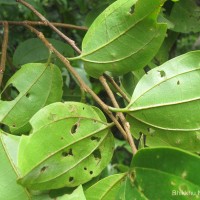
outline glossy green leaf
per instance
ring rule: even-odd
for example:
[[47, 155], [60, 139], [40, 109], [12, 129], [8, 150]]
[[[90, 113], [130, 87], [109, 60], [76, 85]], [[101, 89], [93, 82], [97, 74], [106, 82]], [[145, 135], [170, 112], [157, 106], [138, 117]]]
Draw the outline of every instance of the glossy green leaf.
[[[53, 102], [60, 101], [62, 94], [62, 77], [60, 71], [57, 66], [50, 64], [50, 65], [38, 63], [33, 64], [26, 64], [11, 77], [7, 83], [6, 87], [4, 88], [3, 93], [10, 85], [18, 94], [16, 98], [10, 101], [6, 101], [0, 100], [0, 111], [1, 109], [0, 118], [0, 123], [4, 124], [8, 126], [12, 132], [17, 131], [22, 128], [26, 125], [31, 117], [41, 108], [48, 104]], [[21, 134], [24, 130], [20, 130]]]
[[134, 176], [135, 178], [134, 183], [140, 193], [141, 193], [148, 199], [176, 199], [180, 200], [199, 199], [200, 183], [200, 176], [198, 176], [199, 172], [200, 160], [199, 156], [194, 155], [176, 148], [149, 148], [140, 150], [133, 158], [132, 166], [134, 169]]
[[119, 190], [126, 178], [127, 174], [125, 173], [121, 174], [117, 174], [109, 176], [101, 180], [87, 189], [85, 192], [86, 199], [89, 200], [106, 200], [117, 199], [117, 198], [119, 194]]
[[[132, 97], [131, 102], [125, 110], [128, 112], [130, 122], [134, 132], [142, 132], [148, 135], [147, 140], [150, 139], [150, 144], [159, 145], [167, 144], [168, 145], [177, 146], [192, 151], [200, 151], [200, 114], [199, 116], [200, 108], [200, 97], [199, 93], [200, 87], [200, 63], [199, 59], [200, 55], [200, 51], [193, 51], [175, 58], [152, 70], [140, 80], [136, 87]], [[155, 137], [155, 142], [152, 141]], [[156, 141], [160, 139], [160, 142]]]
[[118, 0], [108, 7], [105, 11], [100, 14], [91, 26], [86, 34], [82, 44], [82, 53], [80, 57], [84, 62], [85, 69], [90, 76], [98, 77], [107, 71], [114, 73], [112, 74], [120, 75], [143, 67], [154, 57], [162, 43], [166, 32], [167, 24], [157, 23], [157, 19], [161, 6], [165, 0]]
[[98, 109], [81, 103], [71, 102], [64, 103], [55, 103], [47, 106], [34, 115], [30, 122], [33, 128], [31, 136], [22, 136], [19, 149], [18, 163], [22, 176], [19, 183], [29, 188], [43, 190], [64, 187], [64, 186], [71, 187], [77, 186], [90, 180], [101, 172], [107, 165], [112, 157], [114, 146], [114, 141], [109, 129], [112, 125], [107, 123], [104, 114]]
[[19, 176], [19, 174], [15, 164], [17, 159], [17, 154], [19, 141], [19, 137], [11, 135], [7, 135], [2, 132], [0, 132], [0, 159], [1, 157], [0, 166], [0, 199], [5, 200], [12, 200], [16, 199], [25, 200], [30, 200], [30, 195], [27, 190], [18, 184], [17, 183], [17, 179]]
[[[19, 45], [15, 51], [13, 57], [13, 62], [16, 66], [20, 66], [25, 64], [28, 63], [42, 62], [46, 62], [49, 56], [49, 52], [48, 48], [44, 45], [40, 39], [36, 38], [31, 38], [19, 44]], [[72, 48], [67, 44], [58, 40], [52, 39], [48, 39], [49, 42], [63, 55], [69, 57], [69, 56], [73, 56], [74, 52]], [[53, 59], [55, 64], [59, 66], [60, 66], [60, 63], [54, 55], [52, 58]]]
[[72, 194], [68, 195], [70, 194], [67, 194], [57, 198], [57, 200], [86, 200], [83, 190], [82, 186], [81, 185], [75, 189]]
[[169, 19], [174, 25], [173, 31], [184, 33], [195, 32], [199, 32], [200, 30], [200, 7], [199, 3], [195, 0], [179, 0], [179, 1], [175, 3], [171, 11]]

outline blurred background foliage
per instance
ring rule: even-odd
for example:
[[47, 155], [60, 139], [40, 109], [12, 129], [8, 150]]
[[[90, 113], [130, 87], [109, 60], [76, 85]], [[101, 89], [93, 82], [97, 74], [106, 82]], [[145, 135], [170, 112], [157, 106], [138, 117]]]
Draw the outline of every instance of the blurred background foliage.
[[[182, 7], [186, 7], [188, 11], [185, 16], [181, 16], [180, 7], [176, 6], [180, 4], [178, 4], [168, 0], [164, 6], [161, 15], [161, 20], [167, 22], [170, 30], [168, 30], [165, 41], [152, 62], [141, 71], [132, 72], [127, 74], [122, 77], [118, 77], [116, 80], [130, 97], [135, 86], [142, 75], [152, 68], [163, 63], [167, 60], [178, 55], [185, 53], [192, 50], [200, 49], [200, 38], [199, 29], [195, 28], [200, 24], [200, 0], [179, 0]], [[50, 21], [89, 27], [93, 21], [107, 6], [111, 4], [114, 0], [58, 0], [25, 0], [32, 5]], [[23, 47], [23, 42], [31, 38], [35, 38], [37, 37], [23, 26], [18, 26], [10, 25], [9, 30], [9, 42], [8, 47], [6, 68], [2, 88], [4, 87], [8, 79], [21, 67], [15, 63], [20, 63], [21, 56], [19, 49]], [[118, 132], [117, 129], [113, 128], [113, 132], [116, 138], [116, 150], [113, 159], [112, 165], [107, 167], [101, 175], [103, 177], [113, 173], [126, 171], [130, 163], [131, 157], [129, 146], [122, 138]], [[38, 21], [38, 18], [28, 9], [21, 5], [17, 4], [15, 0], [0, 0], [0, 21], [8, 20], [11, 21], [22, 21], [27, 20], [34, 21]], [[63, 88], [64, 90], [63, 101], [82, 101], [97, 106], [90, 96], [84, 96], [76, 82], [61, 63], [54, 62], [59, 65], [62, 72], [64, 84]], [[111, 104], [109, 99], [100, 83], [96, 80], [88, 77], [84, 70], [82, 62], [72, 62], [72, 64], [80, 75], [95, 92], [97, 94], [109, 105]], [[86, 31], [60, 28], [64, 34], [76, 41], [77, 46], [81, 47], [81, 43]], [[41, 31], [48, 38], [59, 40], [63, 42], [61, 38], [53, 31], [50, 28], [42, 26], [37, 26], [37, 29]], [[3, 92], [2, 98], [6, 99], [14, 94], [11, 87], [10, 91]], [[3, 34], [3, 26], [0, 24], [0, 45], [2, 44]], [[125, 105], [119, 95], [115, 95], [122, 107]], [[67, 56], [72, 56], [76, 53], [69, 49], [66, 52]], [[33, 59], [34, 50], [31, 55], [29, 62], [42, 61], [38, 59], [31, 60], [31, 56]], [[40, 47], [41, 54], [45, 54], [47, 50]], [[181, 17], [189, 20], [187, 21], [177, 21], [177, 18], [181, 19]], [[192, 23], [192, 26], [186, 25]], [[179, 31], [182, 30], [184, 25], [184, 31]], [[35, 41], [32, 45], [36, 45]]]

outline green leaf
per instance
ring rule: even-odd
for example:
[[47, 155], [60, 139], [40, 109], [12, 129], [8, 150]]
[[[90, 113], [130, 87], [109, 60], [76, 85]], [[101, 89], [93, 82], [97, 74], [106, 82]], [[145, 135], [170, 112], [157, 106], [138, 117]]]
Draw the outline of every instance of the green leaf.
[[53, 199], [47, 194], [45, 194], [31, 195], [28, 190], [17, 183], [17, 179], [20, 177], [19, 172], [17, 166], [17, 157], [20, 139], [20, 138], [21, 137], [8, 134], [0, 130], [0, 156], [1, 160], [0, 171], [0, 199], [5, 200], [48, 200]]
[[[200, 98], [199, 94], [200, 78], [200, 64], [199, 59], [200, 55], [200, 51], [193, 51], [175, 58], [152, 70], [140, 80], [134, 92], [130, 103], [125, 110], [128, 114], [130, 123], [133, 128], [133, 131], [142, 132], [147, 135], [147, 141], [150, 140], [150, 145], [172, 145], [192, 151], [200, 151], [200, 114], [199, 116], [200, 108]], [[156, 143], [158, 139], [160, 142]], [[153, 141], [155, 137], [155, 143]]]
[[87, 15], [85, 19], [85, 24], [88, 28], [90, 26], [97, 17], [97, 16], [103, 12], [106, 8], [108, 5], [104, 2], [105, 3], [101, 2], [104, 4], [99, 7], [91, 10]]
[[57, 198], [57, 200], [86, 200], [83, 190], [82, 186], [81, 185], [75, 189], [72, 194], [69, 195], [67, 194]]
[[[0, 111], [1, 109], [0, 118], [0, 122], [8, 126], [12, 132], [17, 131], [19, 132], [19, 129], [24, 127], [28, 122], [31, 117], [41, 108], [48, 104], [53, 102], [60, 101], [62, 94], [62, 77], [59, 69], [57, 66], [50, 64], [50, 65], [38, 63], [33, 64], [26, 64], [11, 77], [7, 83], [5, 87], [3, 93], [7, 88], [11, 87], [16, 90], [18, 94], [16, 98], [10, 101], [6, 101], [0, 100]], [[25, 132], [22, 130], [20, 130], [20, 133]]]
[[193, 199], [199, 199], [200, 183], [200, 176], [198, 176], [199, 172], [200, 160], [199, 156], [194, 155], [176, 148], [165, 148], [149, 148], [140, 150], [133, 158], [132, 166], [134, 169], [134, 176], [135, 178], [134, 183], [140, 193], [142, 193], [149, 199], [176, 199], [180, 200]]
[[116, 200], [129, 200], [134, 198], [136, 200], [148, 200], [144, 195], [144, 194], [140, 192], [134, 184], [133, 181], [134, 181], [134, 177], [133, 176], [132, 178], [130, 173], [129, 176], [127, 176], [123, 184], [119, 190], [118, 194], [116, 198]]
[[[20, 66], [27, 63], [44, 62], [46, 62], [49, 56], [49, 52], [48, 48], [44, 45], [40, 39], [36, 38], [31, 38], [19, 44], [19, 45], [14, 53], [13, 60], [14, 65], [19, 66]], [[74, 55], [73, 50], [69, 45], [65, 43], [58, 40], [52, 39], [48, 39], [49, 42], [63, 55], [68, 57]], [[61, 62], [58, 60], [57, 60], [56, 56], [53, 56], [52, 59], [53, 59], [55, 64], [59, 66], [61, 66]]]
[[129, 73], [123, 75], [121, 78], [121, 87], [123, 91], [127, 94], [130, 99], [137, 84], [140, 79], [145, 73], [146, 72], [142, 69], [139, 70], [131, 72], [127, 72]]
[[81, 103], [71, 102], [64, 103], [55, 103], [47, 106], [34, 115], [30, 122], [33, 128], [31, 136], [22, 136], [19, 149], [18, 162], [22, 177], [20, 178], [19, 183], [29, 188], [42, 190], [58, 188], [66, 186], [69, 187], [75, 187], [88, 181], [99, 174], [107, 165], [112, 157], [114, 146], [114, 141], [109, 129], [113, 124], [107, 124], [105, 117], [99, 109]]
[[120, 75], [144, 67], [154, 56], [157, 52], [163, 41], [166, 34], [167, 24], [157, 23], [157, 17], [161, 7], [165, 0], [118, 0], [111, 5], [103, 12], [99, 15], [91, 26], [86, 34], [82, 44], [82, 53], [80, 57], [84, 62], [85, 69], [89, 75], [97, 78], [103, 73], [107, 71], [111, 72], [115, 75]]
[[115, 199], [117, 198], [119, 194], [119, 190], [124, 182], [127, 175], [127, 173], [122, 173], [124, 174], [117, 174], [109, 176], [101, 180], [95, 184], [93, 185], [85, 191], [85, 195], [87, 200], [108, 200]]
[[200, 30], [200, 6], [199, 6], [197, 1], [193, 0], [181, 0], [177, 2], [176, 2], [173, 7], [169, 17], [169, 19], [174, 25], [173, 31], [184, 33], [195, 32], [199, 32]]
[[51, 198], [48, 194], [42, 194], [38, 195], [33, 195], [31, 199], [32, 200], [55, 200], [55, 198]]
[[168, 60], [169, 60], [170, 52], [170, 51], [177, 40], [179, 35], [179, 33], [171, 31], [168, 31], [167, 36], [164, 41], [156, 56], [156, 62], [160, 64], [158, 65], [162, 64]]
[[29, 200], [30, 196], [27, 190], [21, 186], [17, 184], [17, 179], [19, 176], [19, 174], [16, 167], [17, 154], [19, 141], [19, 137], [7, 134], [4, 134], [4, 133], [0, 131], [0, 156], [1, 160], [0, 169], [0, 199], [5, 200], [12, 200], [16, 199], [25, 200]]

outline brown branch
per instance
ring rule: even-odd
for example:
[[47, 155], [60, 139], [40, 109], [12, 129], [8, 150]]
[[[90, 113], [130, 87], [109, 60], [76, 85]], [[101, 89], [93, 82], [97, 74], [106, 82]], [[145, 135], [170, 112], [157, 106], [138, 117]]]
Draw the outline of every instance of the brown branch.
[[[9, 25], [25, 25], [27, 24], [33, 26], [47, 26], [49, 25], [45, 24], [41, 21], [7, 21]], [[57, 27], [65, 28], [70, 29], [81, 30], [86, 31], [89, 29], [86, 27], [82, 26], [78, 26], [70, 24], [61, 23], [53, 22], [49, 22], [52, 24]], [[4, 21], [0, 21], [0, 25], [3, 25]]]
[[130, 103], [130, 99], [129, 98], [121, 89], [118, 85], [113, 78], [106, 74], [104, 74], [104, 76], [114, 87], [121, 95], [128, 103]]
[[4, 35], [2, 45], [2, 52], [0, 66], [0, 85], [1, 87], [3, 76], [3, 74], [5, 70], [6, 58], [7, 49], [8, 41], [9, 27], [7, 22], [5, 20], [4, 25]]
[[[126, 131], [127, 137], [127, 139], [131, 147], [133, 154], [133, 155], [136, 154], [137, 150], [136, 146], [135, 145], [130, 131], [130, 127], [128, 122], [126, 120], [123, 114], [124, 113], [119, 112], [117, 113], [121, 121], [125, 131]], [[114, 107], [119, 108], [118, 102], [117, 102], [113, 93], [106, 81], [107, 80], [103, 77], [105, 76], [100, 76], [99, 79], [111, 100], [113, 104]]]
[[81, 54], [81, 50], [76, 46], [75, 42], [64, 34], [58, 29], [50, 22], [40, 13], [31, 5], [25, 1], [23, 0], [16, 0], [16, 2], [18, 2], [23, 5], [25, 6], [32, 11], [35, 15], [39, 17], [44, 24], [49, 26], [51, 28], [61, 37], [79, 54]]
[[40, 32], [34, 28], [29, 25], [26, 25], [27, 29], [28, 28], [37, 35], [40, 40], [44, 43], [49, 50], [55, 53], [55, 54], [61, 61], [66, 67], [68, 70], [75, 78], [79, 84], [81, 88], [81, 89], [90, 94], [93, 98], [99, 105], [110, 118], [115, 124], [126, 140], [127, 138], [127, 137], [126, 133], [120, 124], [112, 113], [109, 109], [109, 107], [95, 94], [81, 78], [79, 75], [70, 64], [68, 60], [58, 51], [57, 51], [51, 43], [44, 37], [43, 33]]
[[[53, 45], [48, 42], [42, 33], [38, 31], [34, 28], [31, 26], [27, 24], [28, 25], [24, 25], [29, 28], [32, 32], [36, 33], [39, 38], [46, 45], [49, 50], [55, 53], [58, 58], [62, 61], [69, 71], [76, 79], [79, 84], [81, 89], [86, 92], [90, 94], [93, 98], [100, 106], [104, 111], [111, 119], [115, 124], [124, 137], [124, 138], [128, 140], [133, 152], [133, 154], [135, 154], [137, 150], [133, 141], [133, 139], [130, 133], [130, 129], [127, 127], [128, 122], [126, 122], [125, 118], [122, 113], [119, 115], [121, 120], [123, 121], [122, 123], [124, 127], [123, 129], [122, 127], [118, 121], [109, 109], [109, 107], [93, 92], [81, 78], [78, 74], [70, 64], [68, 60], [53, 47]], [[71, 47], [78, 53], [81, 54], [81, 50], [77, 47], [74, 41], [69, 38], [60, 31], [30, 4], [23, 0], [15, 0], [30, 9], [35, 15], [39, 17], [44, 24], [49, 26], [51, 28], [57, 33], [65, 40], [66, 40]], [[117, 105], [119, 104], [114, 104]]]

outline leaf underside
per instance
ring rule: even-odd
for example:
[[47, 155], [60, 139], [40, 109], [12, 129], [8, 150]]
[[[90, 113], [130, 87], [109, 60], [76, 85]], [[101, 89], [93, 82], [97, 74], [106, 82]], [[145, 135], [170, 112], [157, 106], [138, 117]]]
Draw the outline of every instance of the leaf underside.
[[19, 137], [15, 136], [7, 135], [0, 131], [0, 156], [1, 160], [0, 171], [0, 197], [2, 200], [5, 199], [9, 200], [14, 199], [29, 200], [30, 196], [27, 190], [21, 186], [16, 182], [17, 178], [19, 177], [17, 169], [15, 165], [15, 160], [17, 160], [17, 150], [19, 142]]
[[200, 151], [200, 97], [199, 93], [200, 87], [200, 60], [199, 62], [200, 51], [194, 51], [177, 57], [152, 70], [140, 80], [132, 96], [131, 102], [127, 108], [129, 122], [132, 124], [133, 131], [136, 135], [140, 132], [147, 135], [147, 144], [151, 146], [158, 145], [172, 145], [192, 151]]
[[[113, 137], [109, 130], [109, 127], [103, 114], [98, 109], [81, 103], [68, 102], [66, 103], [55, 103], [48, 106], [39, 111], [30, 121], [33, 128], [32, 132], [30, 136], [23, 136], [20, 143], [18, 161], [19, 167], [22, 174], [22, 177], [19, 182], [29, 188], [42, 190], [62, 187], [66, 186], [73, 187], [86, 182], [98, 175], [109, 162], [112, 156], [114, 142]], [[29, 155], [32, 155], [31, 159]]]
[[84, 62], [85, 69], [89, 75], [97, 78], [105, 72], [109, 71], [116, 75], [121, 75], [134, 70], [144, 67], [155, 55], [164, 39], [167, 27], [166, 24], [157, 23], [157, 18], [160, 8], [164, 1], [156, 0], [118, 0], [101, 13], [90, 27], [82, 43], [82, 53], [80, 57]]
[[18, 91], [18, 95], [13, 100], [9, 101], [4, 100], [0, 100], [0, 111], [1, 109], [0, 118], [0, 122], [3, 124], [8, 126], [12, 132], [19, 133], [24, 133], [23, 127], [26, 126], [30, 118], [41, 108], [46, 105], [60, 100], [62, 95], [62, 78], [61, 73], [58, 67], [54, 65], [50, 64], [50, 65], [39, 63], [30, 63], [25, 65], [12, 76], [7, 83], [2, 93], [10, 86]]
[[[132, 162], [132, 166], [134, 170], [134, 184], [138, 189], [138, 191], [144, 195], [148, 199], [172, 199], [172, 197], [178, 197], [177, 199], [193, 199], [198, 199], [199, 195], [198, 192], [200, 188], [200, 177], [197, 175], [199, 170], [200, 160], [198, 156], [189, 153], [176, 148], [163, 148], [148, 148], [140, 150], [134, 157]], [[150, 185], [149, 180], [151, 180], [151, 184]]]

